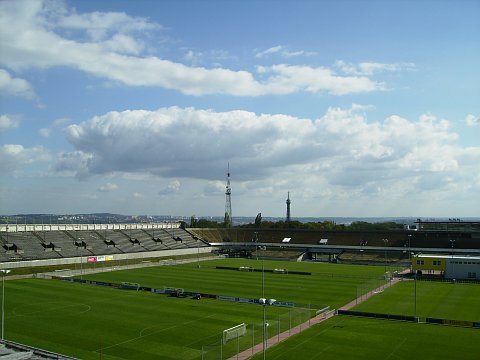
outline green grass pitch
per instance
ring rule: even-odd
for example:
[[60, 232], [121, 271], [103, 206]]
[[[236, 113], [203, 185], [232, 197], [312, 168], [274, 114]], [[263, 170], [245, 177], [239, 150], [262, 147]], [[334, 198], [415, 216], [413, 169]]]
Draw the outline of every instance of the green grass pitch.
[[[11, 340], [85, 359], [201, 359], [202, 346], [220, 341], [223, 330], [243, 322], [249, 324], [261, 324], [262, 310], [261, 306], [204, 299], [197, 301], [189, 298], [179, 299], [151, 293], [124, 290], [52, 280], [29, 279], [6, 282], [6, 301], [5, 338]], [[356, 295], [384, 283], [381, 279], [384, 267], [263, 261], [259, 260], [230, 259], [202, 262], [199, 269], [196, 264], [173, 266], [165, 266], [100, 273], [82, 277], [100, 281], [119, 282], [125, 281], [139, 283], [143, 286], [162, 288], [166, 286], [183, 288], [187, 291], [195, 291], [216, 294], [258, 298], [262, 296], [261, 273], [216, 269], [215, 266], [251, 266], [257, 269], [264, 265], [265, 269], [286, 268], [291, 271], [310, 271], [313, 275], [274, 274], [265, 272], [265, 297], [305, 304], [309, 303], [336, 308], [354, 299]], [[275, 330], [275, 319], [286, 315], [291, 310], [284, 308], [269, 307], [267, 317]], [[285, 341], [285, 346], [298, 347], [297, 341]], [[225, 357], [232, 352], [231, 345], [224, 353]], [[249, 339], [242, 338], [241, 347]], [[440, 294], [448, 297], [450, 292]]]
[[[395, 360], [411, 360], [415, 359], [424, 360], [450, 360], [455, 359], [470, 360], [477, 360], [479, 355], [479, 346], [480, 330], [472, 329], [374, 319], [361, 318], [346, 316], [336, 316], [305, 331], [272, 348], [267, 350], [266, 358], [270, 360], [315, 359], [349, 360], [353, 359], [378, 360], [390, 359]], [[261, 353], [251, 359], [256, 360], [263, 358]]]
[[[422, 317], [427, 317], [480, 322], [480, 285], [476, 284], [448, 283], [443, 283], [424, 281], [403, 281], [398, 284], [373, 297], [367, 301], [355, 307], [354, 310], [370, 312], [404, 315], [416, 315]], [[416, 286], [416, 297], [415, 294], [415, 284]]]
[[50, 280], [21, 280], [9, 282], [7, 290], [5, 333], [7, 339], [70, 355], [83, 359], [185, 359], [198, 359], [201, 355], [202, 346], [219, 340], [223, 330], [243, 322], [251, 323], [261, 319], [261, 308], [253, 305], [232, 304], [228, 302], [203, 299], [198, 301], [187, 298], [172, 298], [164, 295], [63, 282]]
[[[314, 304], [320, 307], [329, 306], [338, 307], [354, 299], [360, 290], [365, 292], [385, 283], [381, 278], [383, 274], [384, 267], [353, 265], [343, 265], [319, 263], [303, 263], [272, 261], [264, 261], [264, 269], [286, 268], [290, 270], [312, 272], [314, 275], [302, 275], [265, 273], [265, 297], [285, 301], [291, 301], [303, 304]], [[143, 286], [162, 288], [166, 286], [183, 288], [187, 291], [193, 291], [216, 294], [256, 298], [262, 298], [262, 272], [247, 272], [232, 270], [219, 270], [214, 266], [230, 266], [236, 268], [243, 266], [250, 266], [260, 270], [262, 266], [262, 260], [229, 259], [203, 262], [198, 269], [195, 264], [157, 267], [110, 272], [100, 273], [82, 277], [88, 279], [119, 283], [123, 281], [139, 283]]]

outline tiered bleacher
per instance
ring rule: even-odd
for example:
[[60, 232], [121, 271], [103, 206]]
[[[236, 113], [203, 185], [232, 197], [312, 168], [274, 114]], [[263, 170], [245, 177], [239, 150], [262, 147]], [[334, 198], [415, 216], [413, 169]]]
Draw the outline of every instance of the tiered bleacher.
[[166, 229], [160, 228], [156, 229], [121, 229], [77, 230], [31, 231], [7, 231], [0, 232], [0, 262], [29, 260], [54, 259], [90, 256], [122, 254], [157, 251], [206, 247], [210, 245], [207, 242], [183, 229], [177, 228]]
[[293, 257], [291, 252], [288, 256], [284, 254], [286, 250], [302, 250], [306, 253], [312, 253], [312, 259], [317, 259], [317, 255], [324, 254], [330, 261], [334, 259], [361, 262], [368, 261], [385, 262], [385, 251], [389, 251], [388, 262], [399, 261], [407, 261], [411, 252], [426, 252], [447, 253], [451, 252], [472, 254], [480, 253], [480, 234], [467, 231], [415, 231], [407, 230], [373, 231], [335, 230], [309, 230], [275, 229], [233, 228], [229, 229], [194, 229], [190, 231], [220, 247], [222, 252], [231, 256]]

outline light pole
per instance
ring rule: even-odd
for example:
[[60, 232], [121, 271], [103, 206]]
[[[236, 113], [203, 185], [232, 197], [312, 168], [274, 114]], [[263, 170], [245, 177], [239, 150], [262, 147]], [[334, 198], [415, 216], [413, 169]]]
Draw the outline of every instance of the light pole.
[[414, 317], [418, 316], [417, 315], [417, 272], [415, 272], [414, 279]]
[[385, 248], [385, 275], [387, 272], [387, 248], [388, 240], [389, 239], [385, 238], [381, 240], [384, 242]]
[[5, 276], [12, 270], [2, 269], [0, 271], [2, 274], [2, 322], [1, 339], [4, 340], [4, 317], [5, 319], [4, 312], [4, 305], [5, 301], [4, 300], [5, 296], [4, 287], [4, 280]]
[[409, 259], [410, 264], [411, 262], [411, 240], [412, 236], [410, 233], [409, 235], [407, 235], [408, 241], [408, 245]]
[[259, 301], [263, 308], [263, 360], [265, 360], [266, 356], [266, 346], [267, 330], [268, 324], [266, 320], [266, 306], [269, 305], [274, 305], [276, 301], [275, 299], [271, 299], [261, 298]]
[[[266, 318], [266, 305], [272, 305], [277, 301], [274, 299], [266, 299], [265, 296], [265, 289], [264, 268], [264, 260], [262, 256], [262, 298], [259, 299], [259, 303], [262, 305], [263, 309], [263, 317], [262, 321], [263, 331], [263, 339], [262, 343], [263, 347], [263, 360], [265, 360], [266, 356], [266, 338], [267, 334], [266, 332], [268, 324], [267, 325]], [[258, 247], [263, 249], [264, 251], [266, 247]]]
[[197, 246], [197, 268], [200, 268], [199, 259], [199, 240], [200, 242], [199, 238], [196, 238]]
[[452, 251], [452, 261], [451, 259], [452, 265], [452, 279], [455, 279], [455, 274], [454, 259], [453, 261], [454, 257], [454, 251], [453, 253], [454, 247], [455, 239], [450, 239], [449, 242], [450, 240]]

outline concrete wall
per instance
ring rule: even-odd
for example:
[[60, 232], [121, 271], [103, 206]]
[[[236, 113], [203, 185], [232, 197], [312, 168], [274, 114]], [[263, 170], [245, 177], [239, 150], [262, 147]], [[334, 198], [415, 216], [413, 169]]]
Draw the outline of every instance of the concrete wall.
[[47, 266], [59, 265], [78, 264], [87, 263], [89, 258], [95, 258], [97, 264], [106, 263], [106, 264], [111, 260], [122, 260], [137, 259], [174, 256], [209, 253], [214, 249], [211, 247], [201, 247], [197, 248], [193, 248], [172, 250], [168, 250], [145, 252], [120, 254], [108, 255], [75, 257], [73, 258], [49, 259], [43, 260], [31, 260], [15, 262], [6, 262], [0, 263], [0, 269], [9, 269], [26, 267]]
[[129, 224], [0, 224], [0, 232], [20, 232], [33, 231], [37, 232], [50, 231], [60, 231], [91, 230], [119, 230], [142, 229], [170, 229], [179, 228], [180, 224], [178, 223], [133, 223]]

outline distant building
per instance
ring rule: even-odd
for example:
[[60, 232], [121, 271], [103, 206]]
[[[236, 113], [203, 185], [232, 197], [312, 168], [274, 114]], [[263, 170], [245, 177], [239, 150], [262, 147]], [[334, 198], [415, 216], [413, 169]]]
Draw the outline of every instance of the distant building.
[[480, 233], [480, 221], [463, 221], [460, 219], [450, 219], [447, 221], [442, 221], [424, 220], [418, 219], [415, 222], [416, 226], [416, 230], [420, 230], [427, 231], [431, 230], [434, 231], [460, 231], [464, 232], [464, 231]]
[[419, 254], [413, 256], [411, 261], [412, 269], [415, 272], [420, 271], [425, 274], [432, 273], [441, 274], [448, 279], [459, 279], [480, 280], [480, 256], [470, 256], [448, 255], [425, 255]]

